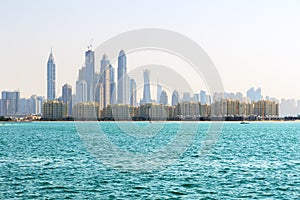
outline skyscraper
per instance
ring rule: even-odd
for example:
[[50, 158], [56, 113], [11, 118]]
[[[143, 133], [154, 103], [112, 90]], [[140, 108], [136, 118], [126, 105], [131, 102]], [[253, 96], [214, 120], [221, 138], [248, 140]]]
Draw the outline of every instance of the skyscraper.
[[2, 113], [0, 113], [4, 116], [10, 116], [14, 115], [19, 114], [20, 108], [19, 110], [20, 102], [20, 92], [18, 91], [8, 92], [10, 91], [2, 91], [2, 97], [1, 104], [2, 102], [1, 108], [2, 106]]
[[111, 103], [111, 105], [116, 103], [116, 89], [115, 74], [115, 69], [111, 66], [113, 65], [109, 65], [110, 71], [111, 74], [109, 75], [111, 76], [110, 79], [111, 83], [110, 84], [110, 91], [111, 99], [110, 97]]
[[54, 60], [52, 49], [51, 50], [48, 60], [47, 65], [47, 100], [54, 100], [55, 98], [55, 91], [56, 73], [56, 66]]
[[137, 90], [136, 92], [137, 88], [136, 81], [134, 79], [130, 79], [130, 93], [129, 91], [130, 99], [130, 105], [134, 107], [138, 106], [137, 105]]
[[[112, 104], [115, 103], [115, 90], [114, 73], [114, 69], [110, 63], [110, 62], [106, 54], [104, 54], [100, 62], [100, 75], [99, 84], [102, 85], [103, 89], [103, 97], [97, 99], [103, 99], [103, 102], [99, 102], [104, 105], [103, 106], [103, 107], [107, 107], [107, 106]], [[99, 92], [99, 88], [98, 87], [97, 92]], [[97, 97], [99, 96], [98, 94]]]
[[76, 81], [76, 103], [87, 102], [87, 84], [85, 80], [78, 80], [80, 81]]
[[127, 59], [124, 50], [122, 50], [119, 52], [118, 63], [118, 89], [117, 94], [118, 92], [117, 101], [120, 104], [127, 104], [129, 99], [128, 98], [128, 89], [129, 91], [128, 85], [127, 66]]
[[108, 66], [109, 68], [110, 62], [107, 55], [105, 54], [104, 53], [100, 62], [100, 78], [99, 83], [102, 83], [104, 86], [104, 84], [105, 80], [104, 82], [105, 70]]
[[255, 91], [253, 86], [252, 88], [250, 88], [247, 92], [247, 97], [248, 97], [250, 101], [256, 101], [254, 102], [262, 100], [261, 89], [262, 88], [257, 88]]
[[111, 87], [110, 89], [111, 85], [111, 68], [108, 66], [107, 66], [104, 71], [104, 82], [103, 86], [104, 90], [104, 107], [106, 107], [106, 106], [111, 104]]
[[62, 87], [62, 101], [66, 104], [67, 108], [67, 112], [68, 116], [72, 116], [72, 86], [66, 83]]
[[205, 91], [201, 90], [200, 91], [200, 101], [202, 105], [203, 105], [207, 104], [206, 93]]
[[94, 55], [94, 51], [93, 51], [89, 49], [89, 50], [85, 52], [85, 67], [86, 73], [84, 73], [85, 75], [85, 80], [87, 84], [87, 101], [89, 102], [93, 102], [95, 97], [94, 96], [95, 85], [94, 82], [95, 69], [94, 60], [95, 60]]
[[150, 71], [149, 69], [145, 69], [143, 72], [144, 78], [144, 85], [143, 94], [143, 98], [142, 102], [145, 104], [146, 103], [151, 103], [150, 85]]
[[157, 80], [157, 101], [156, 101], [159, 105], [160, 101], [160, 96], [162, 91], [162, 87], [161, 86], [158, 82]]
[[176, 106], [179, 102], [180, 96], [179, 98], [179, 94], [177, 90], [174, 90], [172, 94], [172, 106]]
[[161, 91], [160, 100], [160, 104], [164, 105], [168, 105], [168, 98], [167, 94], [165, 90], [163, 90]]

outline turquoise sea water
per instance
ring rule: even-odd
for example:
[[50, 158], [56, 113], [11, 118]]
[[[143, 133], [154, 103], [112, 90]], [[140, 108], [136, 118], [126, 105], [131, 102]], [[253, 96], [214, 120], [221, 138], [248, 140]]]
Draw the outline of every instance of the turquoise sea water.
[[[122, 168], [123, 164], [115, 165], [110, 165], [110, 161], [118, 160], [119, 154], [111, 153], [106, 148], [104, 152], [107, 156], [100, 159], [92, 153], [84, 141], [82, 134], [78, 133], [74, 122], [37, 122], [35, 123], [9, 123], [0, 126], [0, 199], [163, 199], [167, 198], [198, 199], [300, 199], [300, 123], [292, 122], [261, 123], [255, 122], [245, 125], [237, 123], [225, 123], [222, 131], [218, 137], [214, 137], [213, 148], [205, 150], [205, 155], [201, 154], [202, 148], [206, 140], [207, 130], [209, 123], [199, 123], [196, 134], [192, 136], [188, 127], [196, 125], [194, 123], [184, 122], [184, 132], [191, 141], [187, 144], [184, 137], [180, 137], [175, 146], [189, 144], [181, 155], [170, 157], [171, 163], [156, 170], [147, 170], [133, 171]], [[150, 153], [166, 146], [172, 141], [179, 138], [175, 137], [180, 124], [169, 122], [161, 127], [162, 123], [156, 122], [152, 123], [138, 122], [133, 125], [123, 122], [121, 128], [114, 123], [106, 122], [101, 124], [101, 128], [106, 131], [106, 138], [117, 148], [132, 154], [139, 153], [144, 159]], [[126, 133], [122, 132], [123, 127], [128, 129]], [[155, 130], [155, 134], [144, 130]], [[80, 122], [85, 124], [89, 127], [89, 122]], [[97, 142], [99, 148], [101, 153], [101, 144]]]

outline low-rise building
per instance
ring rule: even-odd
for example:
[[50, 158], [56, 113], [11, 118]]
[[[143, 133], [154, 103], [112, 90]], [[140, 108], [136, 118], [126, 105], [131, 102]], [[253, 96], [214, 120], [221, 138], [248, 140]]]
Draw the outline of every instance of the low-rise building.
[[67, 110], [66, 106], [63, 102], [54, 100], [52, 101], [48, 101], [43, 104], [43, 119], [48, 120], [61, 120], [67, 116]]
[[74, 105], [73, 110], [73, 115], [75, 120], [98, 120], [99, 116], [99, 107], [98, 103], [94, 102], [85, 102], [83, 103], [78, 103]]

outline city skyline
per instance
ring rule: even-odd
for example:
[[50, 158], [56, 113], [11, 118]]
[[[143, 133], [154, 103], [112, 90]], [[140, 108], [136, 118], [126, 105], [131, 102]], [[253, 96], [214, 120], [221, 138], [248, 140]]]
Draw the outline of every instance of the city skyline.
[[[72, 85], [65, 83], [62, 87], [62, 91], [61, 96], [55, 96], [56, 68], [52, 48], [46, 65], [47, 71], [47, 95], [46, 104], [47, 108], [43, 108], [44, 97], [33, 95], [28, 99], [21, 98], [20, 91], [2, 91], [2, 97], [0, 100], [0, 115], [22, 115], [27, 114], [40, 115], [44, 111], [50, 111], [52, 106], [60, 109], [60, 117], [65, 112], [67, 117], [72, 117], [73, 113], [73, 107], [75, 106], [78, 115], [78, 109], [92, 109], [88, 106], [95, 106], [106, 116], [110, 116], [105, 110], [109, 107], [113, 108], [112, 112], [118, 115], [117, 120], [128, 119], [129, 115], [123, 113], [129, 113], [129, 106], [144, 110], [147, 106], [152, 105], [151, 114], [158, 119], [166, 119], [165, 106], [172, 106], [172, 109], [181, 109], [180, 105], [189, 106], [186, 116], [193, 115], [201, 115], [201, 105], [207, 114], [209, 108], [212, 116], [242, 115], [247, 108], [247, 113], [260, 114], [268, 116], [294, 116], [299, 115], [300, 105], [300, 100], [288, 99], [281, 99], [281, 103], [279, 107], [279, 100], [273, 97], [263, 96], [261, 88], [257, 88], [251, 87], [247, 92], [245, 97], [242, 92], [215, 92], [211, 94], [203, 90], [199, 90], [191, 93], [183, 89], [180, 94], [177, 87], [171, 92], [167, 85], [162, 86], [158, 79], [164, 77], [156, 77], [156, 82], [154, 86], [157, 88], [156, 98], [151, 98], [151, 86], [150, 75], [151, 70], [148, 68], [136, 71], [143, 74], [143, 94], [140, 98], [140, 104], [137, 103], [137, 82], [133, 79], [138, 77], [131, 78], [127, 71], [127, 58], [124, 50], [120, 50], [117, 63], [118, 67], [117, 82], [114, 81], [115, 77], [114, 68], [110, 62], [107, 55], [103, 54], [102, 58], [99, 63], [95, 63], [95, 52], [89, 47], [85, 52], [85, 64], [79, 69], [78, 78], [76, 85], [76, 92], [72, 94]], [[116, 99], [114, 88], [118, 84], [117, 95]], [[169, 100], [166, 90], [173, 94]], [[98, 65], [100, 73], [95, 71]], [[46, 116], [53, 116], [47, 112]], [[173, 77], [172, 73], [167, 75]], [[252, 105], [252, 109], [247, 107]], [[159, 109], [154, 111], [153, 109]]]

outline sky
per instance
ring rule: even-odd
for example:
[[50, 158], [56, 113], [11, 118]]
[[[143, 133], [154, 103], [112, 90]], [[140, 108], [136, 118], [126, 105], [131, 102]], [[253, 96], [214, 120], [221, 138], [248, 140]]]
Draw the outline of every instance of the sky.
[[299, 85], [300, 67], [300, 1], [294, 0], [257, 0], [197, 1], [157, 0], [149, 1], [133, 0], [129, 1], [55, 0], [48, 1], [30, 0], [0, 1], [0, 72], [0, 90], [20, 90], [21, 97], [28, 97], [33, 94], [46, 96], [46, 63], [52, 47], [57, 69], [57, 95], [61, 95], [61, 86], [67, 82], [74, 86], [78, 74], [78, 70], [84, 62], [84, 53], [91, 42], [94, 48], [114, 36], [127, 31], [142, 28], [162, 28], [178, 32], [188, 37], [197, 43], [203, 48], [214, 63], [221, 77], [225, 91], [245, 93], [251, 87], [261, 87], [263, 95], [279, 98], [291, 98], [300, 99]]

